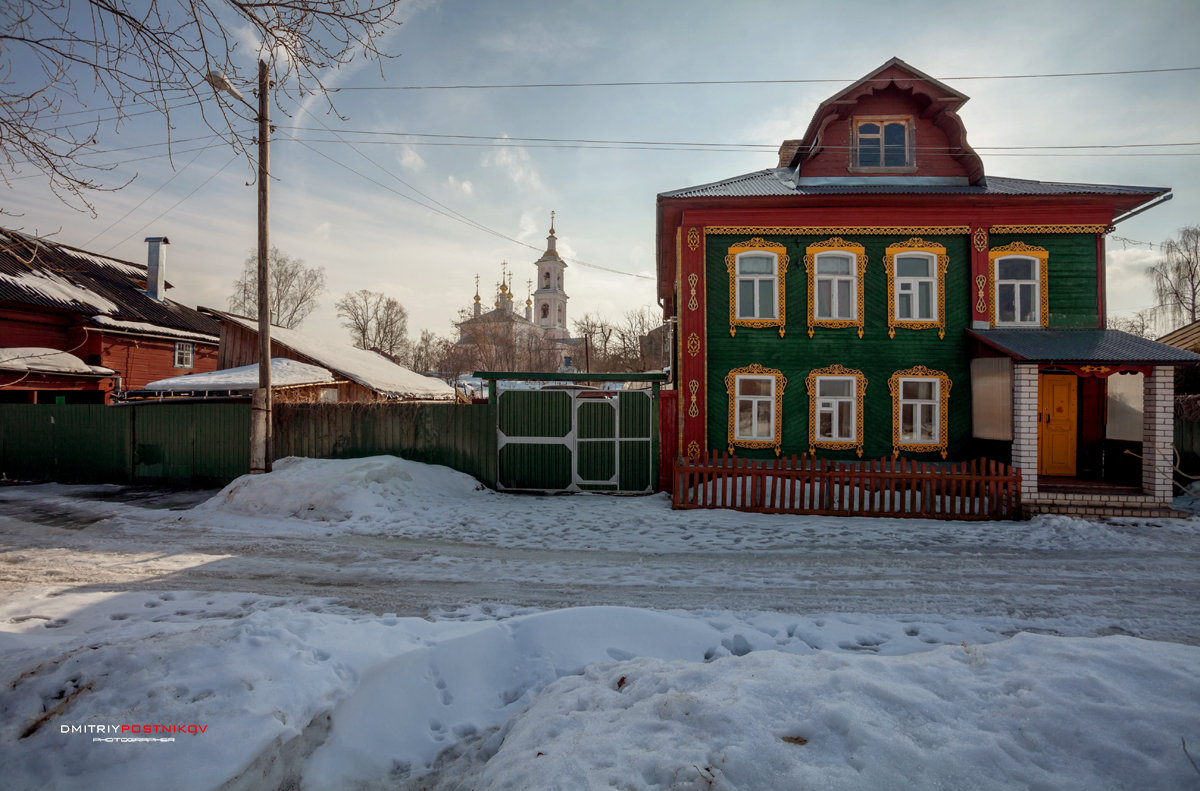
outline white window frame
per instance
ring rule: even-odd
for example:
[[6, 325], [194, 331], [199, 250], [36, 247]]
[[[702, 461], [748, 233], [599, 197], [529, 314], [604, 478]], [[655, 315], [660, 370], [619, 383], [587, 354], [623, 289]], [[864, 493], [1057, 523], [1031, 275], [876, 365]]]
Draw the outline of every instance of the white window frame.
[[[817, 376], [816, 381], [816, 393], [815, 398], [816, 408], [814, 437], [817, 442], [828, 443], [854, 443], [858, 442], [857, 425], [858, 378], [854, 376], [842, 376]], [[820, 390], [823, 382], [845, 382], [850, 385], [849, 394], [844, 396], [822, 396]], [[846, 436], [839, 436], [839, 429], [844, 428], [839, 419], [838, 405], [844, 402], [849, 404], [850, 410], [848, 426], [850, 433]], [[824, 414], [831, 414], [832, 437], [821, 434], [821, 419]]]
[[194, 367], [194, 345], [192, 342], [180, 341], [175, 343], [174, 356], [174, 368], [180, 368], [189, 369]]
[[[939, 284], [937, 255], [922, 251], [906, 251], [895, 253], [894, 265], [896, 273], [893, 298], [896, 321], [927, 324], [937, 324], [939, 320]], [[900, 276], [899, 271], [900, 258], [921, 258], [927, 261], [930, 274], [926, 276]], [[930, 283], [930, 317], [922, 317], [915, 314], [919, 311], [919, 283]], [[915, 315], [904, 316], [901, 311], [901, 296], [905, 285], [911, 286], [912, 305]]]
[[[857, 322], [858, 318], [859, 269], [857, 256], [853, 251], [827, 250], [816, 254], [814, 258], [814, 281], [813, 308], [814, 316], [817, 321], [834, 321]], [[848, 315], [821, 315], [819, 293], [822, 280], [830, 282], [830, 307], [835, 314], [840, 306], [837, 294], [837, 284], [843, 280], [850, 283], [849, 306], [850, 311]], [[849, 258], [850, 274], [821, 274], [820, 269], [821, 260], [828, 257]]]
[[[851, 171], [864, 171], [871, 172], [884, 170], [893, 171], [915, 171], [914, 140], [915, 132], [911, 117], [906, 116], [868, 116], [853, 118], [851, 159], [850, 164]], [[887, 125], [900, 124], [904, 129], [904, 162], [900, 164], [886, 164], [886, 150], [885, 141]], [[864, 147], [876, 150], [879, 156], [879, 165], [863, 165], [861, 153]], [[862, 126], [872, 124], [879, 127], [879, 133], [862, 133]]]
[[[937, 377], [902, 377], [898, 380], [896, 424], [897, 437], [900, 443], [907, 445], [924, 445], [937, 446], [942, 444], [941, 432], [942, 416], [941, 379]], [[932, 383], [933, 387], [931, 398], [926, 399], [912, 399], [904, 397], [904, 387], [905, 383]], [[931, 409], [933, 432], [932, 438], [924, 439], [919, 437], [920, 427], [923, 423], [919, 418], [923, 406]], [[903, 432], [903, 417], [906, 404], [915, 408], [913, 425], [918, 436], [906, 437]]]
[[[737, 320], [775, 320], [779, 318], [778, 289], [778, 278], [779, 260], [777, 254], [763, 250], [748, 250], [735, 255], [736, 270], [734, 295], [736, 304], [735, 315]], [[771, 260], [770, 274], [742, 274], [741, 269], [743, 258], [763, 257]], [[741, 286], [744, 281], [753, 282], [754, 308], [752, 315], [744, 315], [741, 310]], [[771, 303], [768, 305], [771, 315], [764, 315], [761, 300], [762, 291], [760, 286], [761, 282], [770, 282]]]
[[[774, 376], [747, 375], [736, 375], [735, 380], [734, 400], [735, 404], [734, 415], [734, 436], [736, 440], [756, 442], [773, 442], [776, 436], [775, 418], [776, 408], [775, 400], [776, 396], [776, 380]], [[768, 403], [770, 417], [766, 431], [750, 435], [744, 435], [741, 431], [740, 415], [743, 400], [752, 403], [751, 411], [754, 418], [754, 428], [758, 428], [758, 403]], [[751, 380], [764, 381], [769, 384], [769, 394], [762, 396], [742, 396], [741, 391], [741, 382]]]
[[[1043, 326], [1043, 319], [1041, 315], [1042, 299], [1042, 290], [1045, 286], [1042, 282], [1042, 262], [1039, 258], [1027, 255], [1015, 254], [996, 258], [995, 263], [996, 280], [994, 293], [996, 326]], [[1000, 317], [1001, 291], [1006, 285], [1013, 288], [1014, 317], [1018, 317], [1022, 314], [1020, 298], [1020, 285], [1030, 283], [1034, 286], [1032, 319], [1024, 321], [1017, 318], [1012, 321], [1002, 321]], [[1000, 274], [1002, 262], [1018, 259], [1030, 262], [1034, 278], [1018, 280], [1000, 278]]]

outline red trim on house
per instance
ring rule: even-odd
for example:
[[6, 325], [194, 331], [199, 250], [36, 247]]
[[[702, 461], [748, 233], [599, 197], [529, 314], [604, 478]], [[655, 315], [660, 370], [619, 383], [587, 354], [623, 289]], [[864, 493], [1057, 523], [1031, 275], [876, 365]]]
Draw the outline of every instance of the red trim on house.
[[681, 348], [678, 385], [679, 397], [680, 453], [695, 459], [707, 451], [706, 380], [706, 330], [705, 235], [702, 227], [691, 222], [683, 224], [679, 240], [681, 250], [678, 304]]

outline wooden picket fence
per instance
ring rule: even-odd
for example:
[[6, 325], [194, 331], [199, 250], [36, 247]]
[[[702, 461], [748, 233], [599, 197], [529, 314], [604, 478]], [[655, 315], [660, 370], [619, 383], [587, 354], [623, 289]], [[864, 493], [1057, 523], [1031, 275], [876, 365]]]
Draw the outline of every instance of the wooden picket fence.
[[986, 458], [967, 462], [933, 463], [894, 457], [852, 462], [821, 459], [810, 455], [785, 457], [775, 460], [750, 460], [715, 451], [704, 459], [676, 458], [673, 508], [723, 508], [762, 513], [774, 513], [929, 518], [955, 520], [1019, 519], [1021, 507], [1021, 470]]

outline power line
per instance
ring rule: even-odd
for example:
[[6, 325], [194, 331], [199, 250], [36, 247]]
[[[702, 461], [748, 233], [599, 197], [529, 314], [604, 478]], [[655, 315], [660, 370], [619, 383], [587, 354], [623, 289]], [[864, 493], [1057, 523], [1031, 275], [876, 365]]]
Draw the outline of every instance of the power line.
[[[487, 227], [450, 209], [443, 211], [402, 193], [309, 145], [304, 140], [294, 139], [298, 143], [331, 162], [388, 191], [449, 219], [535, 251], [541, 251], [539, 248]], [[628, 272], [575, 259], [564, 259], [581, 266], [627, 276], [653, 280], [651, 276]]]
[[159, 214], [122, 239], [107, 248], [103, 253], [107, 254], [121, 244], [136, 236], [184, 202], [219, 175], [231, 164], [238, 159], [239, 155], [235, 154], [223, 166], [194, 188], [186, 195]]
[[[558, 83], [468, 84], [344, 87], [332, 92], [369, 91], [406, 91], [429, 90], [554, 88], [673, 86], [767, 85], [796, 84], [848, 83], [855, 84], [872, 82], [887, 83], [921, 82], [920, 78], [873, 78], [868, 80], [824, 78], [745, 80], [622, 81], [602, 82]], [[1200, 66], [1085, 72], [1041, 73], [1007, 75], [972, 75], [935, 78], [943, 82], [962, 81], [1030, 79], [1109, 76], [1200, 71]]]
[[[337, 132], [322, 124], [323, 129], [299, 126], [281, 126], [277, 128], [308, 132], [328, 131], [337, 134], [348, 134], [381, 137], [413, 137], [442, 139], [554, 143], [609, 144], [628, 146], [672, 146], [740, 148], [773, 151], [778, 150], [778, 145], [769, 143], [701, 142], [575, 138], [523, 137], [504, 135], [478, 135], [400, 132], [373, 130], [341, 130]], [[1136, 148], [1200, 146], [1200, 141], [1186, 142], [1111, 144], [1034, 145], [1016, 146], [972, 146], [974, 151], [1013, 150], [1051, 150]], [[960, 146], [916, 146], [916, 152], [937, 152], [961, 150]], [[853, 146], [827, 146], [827, 150], [852, 150]]]

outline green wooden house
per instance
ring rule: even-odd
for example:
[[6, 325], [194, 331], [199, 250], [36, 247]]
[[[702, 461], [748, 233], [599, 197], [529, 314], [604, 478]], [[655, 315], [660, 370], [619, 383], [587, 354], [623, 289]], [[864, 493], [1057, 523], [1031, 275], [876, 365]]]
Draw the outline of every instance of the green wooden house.
[[986, 456], [1021, 469], [1025, 509], [1081, 513], [1163, 513], [1171, 503], [1172, 366], [1200, 361], [1197, 355], [1105, 328], [1105, 236], [1118, 221], [1170, 197], [1167, 188], [1043, 182], [986, 175], [957, 112], [968, 97], [894, 58], [818, 106], [802, 138], [784, 141], [775, 167], [658, 195], [658, 295], [667, 318], [675, 320], [676, 453], [696, 460], [716, 448], [744, 457], [770, 459], [799, 453], [852, 461], [897, 456], [941, 462]]

